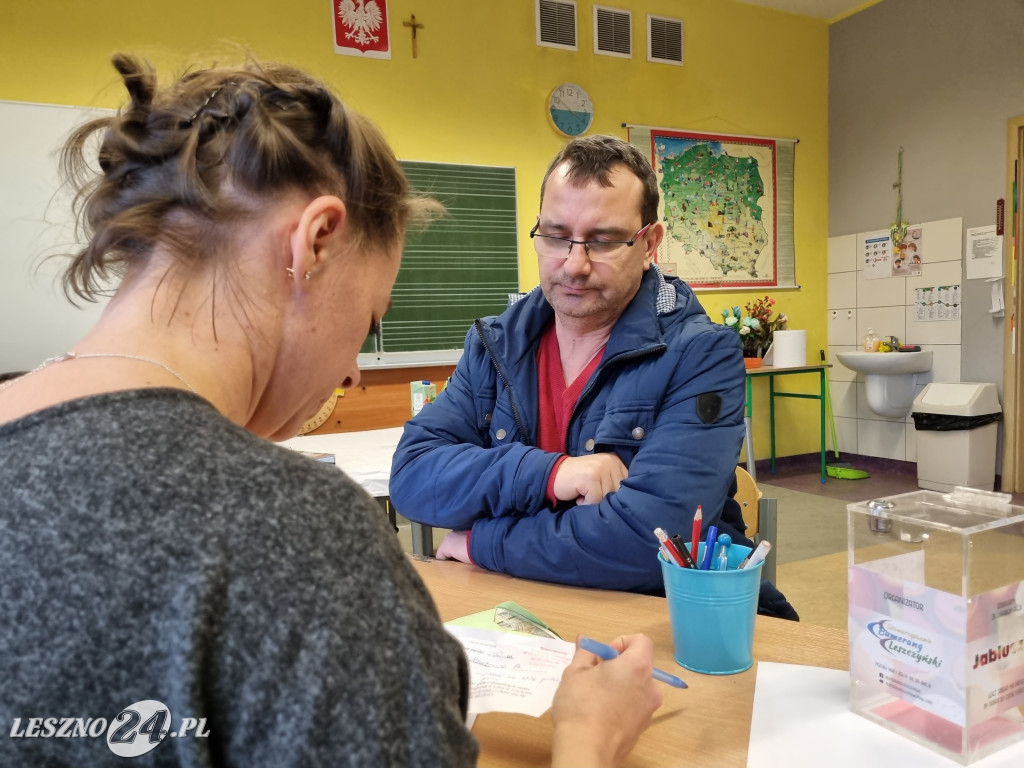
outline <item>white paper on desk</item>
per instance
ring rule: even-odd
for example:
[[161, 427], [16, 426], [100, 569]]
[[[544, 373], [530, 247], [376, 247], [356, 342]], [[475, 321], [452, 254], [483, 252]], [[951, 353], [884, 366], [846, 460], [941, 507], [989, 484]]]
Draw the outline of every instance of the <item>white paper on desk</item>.
[[[777, 768], [782, 765], [795, 767], [827, 765], [831, 768], [863, 768], [877, 765], [922, 768], [955, 768], [958, 763], [862, 717], [853, 713], [849, 707], [850, 672], [807, 666], [758, 662], [747, 764], [748, 768]], [[1016, 768], [1024, 764], [1024, 742], [1015, 744], [972, 764], [972, 768]]]
[[518, 713], [538, 717], [550, 708], [564, 669], [571, 661], [575, 648], [574, 644], [560, 640], [524, 634], [457, 626], [445, 627], [463, 645], [469, 661], [470, 675], [469, 713], [478, 714], [494, 711]]

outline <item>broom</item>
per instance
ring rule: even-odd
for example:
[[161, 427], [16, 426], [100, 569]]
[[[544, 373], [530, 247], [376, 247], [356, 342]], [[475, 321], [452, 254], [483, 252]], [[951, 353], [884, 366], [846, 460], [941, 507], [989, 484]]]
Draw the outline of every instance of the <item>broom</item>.
[[[829, 379], [826, 372], [825, 383], [826, 409], [829, 416], [833, 451], [836, 461], [826, 463], [826, 472], [829, 477], [841, 479], [862, 479], [870, 476], [868, 472], [854, 468], [851, 463], [839, 461], [839, 455], [834, 414], [832, 407]], [[819, 350], [821, 363], [826, 364], [825, 350]]]

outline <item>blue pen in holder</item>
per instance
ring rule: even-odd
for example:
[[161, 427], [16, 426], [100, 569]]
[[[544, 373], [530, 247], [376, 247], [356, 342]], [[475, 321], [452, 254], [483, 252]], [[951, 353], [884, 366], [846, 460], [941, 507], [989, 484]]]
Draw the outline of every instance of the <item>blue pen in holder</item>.
[[[729, 571], [688, 569], [667, 562], [659, 552], [673, 637], [675, 661], [687, 669], [706, 674], [731, 674], [744, 671], [753, 665], [752, 648], [761, 576], [761, 564], [741, 570], [735, 569], [750, 552], [751, 548], [732, 543], [728, 550]], [[698, 563], [704, 555], [705, 543], [700, 543]]]

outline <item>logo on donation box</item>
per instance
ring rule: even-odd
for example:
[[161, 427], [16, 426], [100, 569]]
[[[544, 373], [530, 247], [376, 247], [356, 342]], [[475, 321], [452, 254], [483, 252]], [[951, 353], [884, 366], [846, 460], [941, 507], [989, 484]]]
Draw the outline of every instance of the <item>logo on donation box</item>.
[[14, 738], [30, 739], [41, 738], [105, 738], [108, 747], [116, 755], [127, 758], [140, 756], [151, 751], [169, 738], [207, 738], [211, 734], [206, 728], [206, 719], [181, 718], [178, 730], [173, 730], [171, 714], [167, 706], [157, 700], [142, 700], [126, 707], [109, 720], [103, 717], [96, 718], [50, 717], [14, 718], [9, 737]]
[[923, 668], [940, 668], [944, 661], [931, 650], [933, 640], [925, 635], [918, 628], [902, 627], [890, 619], [885, 619], [868, 623], [867, 630], [877, 638], [881, 647], [890, 655], [904, 662]]
[[390, 47], [386, 0], [334, 0], [334, 47], [336, 53], [364, 56], [374, 58], [390, 58]]

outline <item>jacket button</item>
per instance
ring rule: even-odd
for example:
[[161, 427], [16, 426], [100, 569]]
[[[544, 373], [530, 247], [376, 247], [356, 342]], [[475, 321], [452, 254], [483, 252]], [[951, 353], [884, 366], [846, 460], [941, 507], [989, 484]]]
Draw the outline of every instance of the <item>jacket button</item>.
[[636, 440], [642, 440], [645, 435], [645, 430], [641, 427], [636, 427], [631, 431], [631, 436]]
[[588, 452], [594, 450], [595, 441], [592, 438], [585, 441], [585, 448]]
[[497, 440], [504, 440], [507, 435], [506, 429], [498, 429], [496, 433]]

